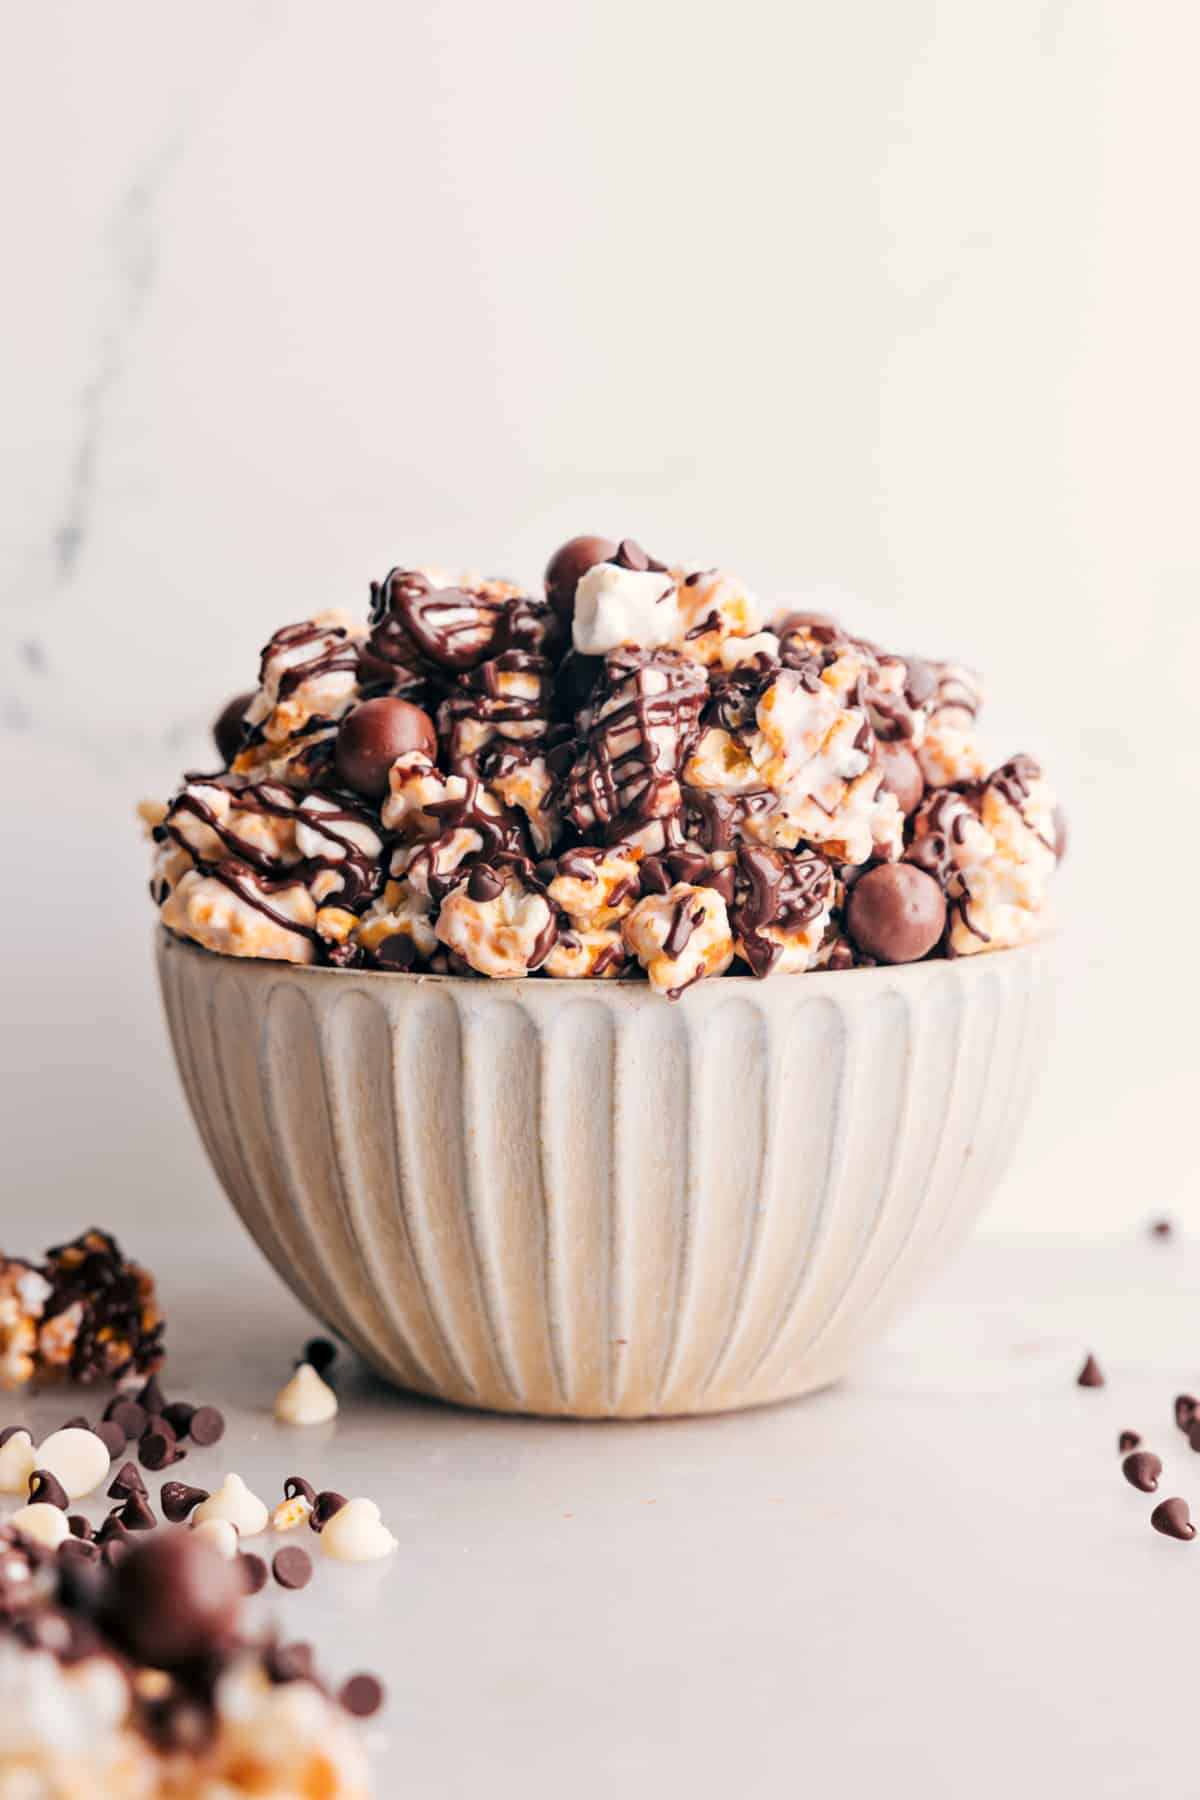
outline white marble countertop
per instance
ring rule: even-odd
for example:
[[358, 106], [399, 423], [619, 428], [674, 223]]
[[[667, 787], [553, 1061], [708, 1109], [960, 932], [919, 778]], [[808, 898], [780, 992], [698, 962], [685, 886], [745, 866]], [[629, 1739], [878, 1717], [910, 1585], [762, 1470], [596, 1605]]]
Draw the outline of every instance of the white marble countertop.
[[[1193, 1305], [1200, 1254], [1185, 1243], [975, 1245], [849, 1384], [799, 1403], [740, 1416], [656, 1424], [576, 1425], [469, 1414], [391, 1393], [342, 1353], [338, 1421], [306, 1433], [275, 1424], [270, 1399], [312, 1325], [225, 1216], [217, 1214], [210, 1232], [137, 1245], [156, 1265], [171, 1313], [170, 1392], [223, 1405], [230, 1427], [217, 1449], [192, 1452], [181, 1474], [208, 1487], [229, 1467], [270, 1500], [288, 1472], [377, 1499], [401, 1546], [387, 1564], [354, 1569], [317, 1560], [313, 1584], [297, 1594], [271, 1587], [252, 1604], [290, 1635], [314, 1638], [331, 1675], [372, 1667], [387, 1679], [389, 1708], [369, 1730], [380, 1793], [467, 1800], [482, 1792], [531, 1800], [665, 1794], [775, 1796], [793, 1790], [1006, 1800], [1013, 1791], [1120, 1797], [1164, 1793], [1191, 1776], [1194, 1605], [1200, 1550], [1150, 1531], [1151, 1501], [1121, 1480], [1116, 1433], [1129, 1425], [1165, 1457], [1164, 1493], [1200, 1494], [1200, 1468], [1171, 1422], [1171, 1396], [1199, 1380]], [[1104, 1390], [1078, 1390], [1073, 1377], [1091, 1347], [1109, 1374]], [[76, 1406], [64, 1396], [38, 1402], [36, 1423], [51, 1425]]]

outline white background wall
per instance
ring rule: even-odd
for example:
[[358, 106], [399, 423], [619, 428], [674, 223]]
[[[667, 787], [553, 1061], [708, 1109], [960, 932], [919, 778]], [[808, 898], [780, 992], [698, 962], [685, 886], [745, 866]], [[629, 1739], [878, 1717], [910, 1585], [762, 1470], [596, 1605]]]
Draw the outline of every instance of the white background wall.
[[249, 685], [264, 635], [320, 603], [365, 601], [367, 579], [397, 559], [473, 562], [533, 578], [553, 545], [576, 530], [627, 531], [664, 550], [726, 561], [769, 597], [840, 595], [854, 622], [897, 648], [961, 655], [989, 674], [993, 746], [1042, 755], [1068, 803], [1075, 841], [1062, 884], [1061, 1009], [1028, 1133], [989, 1229], [1121, 1232], [1159, 1210], [1196, 1215], [1197, 977], [1190, 928], [1200, 889], [1195, 710], [1200, 574], [1196, 529], [1200, 280], [1195, 224], [1200, 10], [1173, 0], [638, 0], [209, 5], [43, 0], [7, 20], [0, 130], [5, 229], [0, 348], [0, 744], [3, 748], [4, 1215], [27, 1250], [83, 1222], [216, 1204], [169, 1068], [148, 962], [151, 915], [131, 807], [207, 754], [206, 723], [230, 691]]

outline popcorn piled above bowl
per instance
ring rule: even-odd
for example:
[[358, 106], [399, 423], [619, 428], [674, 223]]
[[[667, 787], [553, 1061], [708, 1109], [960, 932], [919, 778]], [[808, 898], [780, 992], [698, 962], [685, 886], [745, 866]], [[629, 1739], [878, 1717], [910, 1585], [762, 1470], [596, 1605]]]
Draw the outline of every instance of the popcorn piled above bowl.
[[505, 582], [435, 569], [394, 569], [373, 588], [367, 625], [331, 611], [280, 628], [263, 650], [257, 688], [227, 705], [215, 729], [222, 770], [189, 776], [167, 807], [150, 809], [156, 849], [151, 890], [169, 930], [218, 953], [348, 968], [555, 979], [644, 977], [671, 999], [703, 977], [796, 973], [1002, 950], [1038, 936], [1065, 833], [1052, 793], [1035, 760], [1021, 754], [992, 769], [976, 738], [981, 683], [963, 667], [885, 651], [814, 612], [771, 617], [739, 579], [719, 569], [659, 563], [632, 541], [574, 538], [550, 558], [542, 596]]

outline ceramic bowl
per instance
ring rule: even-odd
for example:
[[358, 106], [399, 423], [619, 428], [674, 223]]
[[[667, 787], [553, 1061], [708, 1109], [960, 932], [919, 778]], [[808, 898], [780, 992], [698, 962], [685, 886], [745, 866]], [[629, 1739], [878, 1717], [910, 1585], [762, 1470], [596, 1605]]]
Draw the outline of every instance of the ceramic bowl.
[[671, 1004], [636, 982], [469, 979], [300, 967], [216, 956], [160, 930], [159, 970], [175, 1054], [196, 1121], [219, 1180], [262, 1250], [299, 1299], [391, 1382], [444, 1400], [500, 1411], [592, 1418], [663, 1416], [735, 1409], [800, 1394], [834, 1381], [917, 1292], [962, 1238], [1000, 1176], [1021, 1124], [1044, 1030], [1048, 946], [903, 967], [701, 983]]

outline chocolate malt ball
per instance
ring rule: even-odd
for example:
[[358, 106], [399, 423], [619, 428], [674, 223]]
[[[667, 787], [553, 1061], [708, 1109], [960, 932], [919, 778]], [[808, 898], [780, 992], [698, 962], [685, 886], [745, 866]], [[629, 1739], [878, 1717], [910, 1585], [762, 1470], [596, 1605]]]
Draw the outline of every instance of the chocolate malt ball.
[[565, 542], [551, 557], [545, 572], [545, 586], [547, 598], [561, 618], [569, 623], [573, 613], [576, 587], [583, 575], [596, 565], [616, 558], [621, 547], [616, 541], [593, 535], [581, 535]]
[[424, 710], [398, 697], [384, 696], [362, 702], [346, 715], [339, 726], [335, 744], [335, 763], [339, 776], [352, 790], [375, 799], [387, 794], [389, 769], [398, 757], [415, 750], [432, 760], [436, 757], [437, 745], [434, 723]]
[[228, 702], [213, 725], [213, 734], [216, 747], [224, 765], [229, 766], [241, 748], [243, 740], [243, 723], [246, 710], [254, 696], [253, 692], [246, 692], [236, 696]]
[[878, 742], [877, 756], [883, 771], [881, 791], [892, 793], [906, 817], [916, 810], [924, 794], [924, 779], [916, 757], [909, 745], [899, 742]]
[[184, 1530], [158, 1533], [127, 1551], [114, 1572], [105, 1610], [107, 1628], [133, 1659], [170, 1672], [202, 1662], [231, 1642], [236, 1631], [244, 1585], [235, 1564]]
[[847, 922], [850, 935], [859, 950], [885, 964], [906, 963], [920, 959], [934, 947], [944, 931], [947, 904], [938, 883], [928, 874], [908, 863], [884, 864], [869, 871], [855, 883], [847, 907]]

